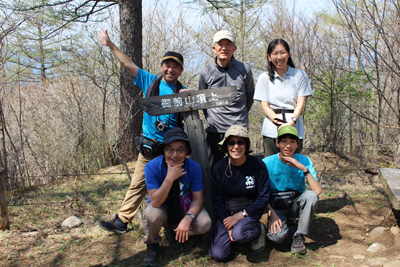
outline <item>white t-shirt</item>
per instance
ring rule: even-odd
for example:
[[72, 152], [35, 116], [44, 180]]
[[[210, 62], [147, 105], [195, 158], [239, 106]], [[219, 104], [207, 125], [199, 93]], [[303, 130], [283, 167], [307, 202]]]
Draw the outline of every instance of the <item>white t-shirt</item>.
[[[313, 94], [308, 77], [304, 71], [294, 68], [289, 66], [287, 71], [282, 78], [277, 74], [275, 72], [275, 78], [273, 82], [271, 82], [267, 72], [262, 73], [258, 79], [255, 91], [254, 100], [269, 102], [271, 109], [275, 109], [294, 110], [297, 105], [297, 101], [298, 97], [307, 96], [312, 96]], [[267, 137], [273, 138], [277, 138], [277, 126], [266, 116], [263, 123], [261, 134]], [[297, 129], [300, 139], [304, 139], [304, 127], [301, 115], [294, 126]], [[286, 120], [288, 121], [293, 117], [293, 113], [285, 113]], [[283, 114], [277, 114], [278, 118], [283, 119]]]

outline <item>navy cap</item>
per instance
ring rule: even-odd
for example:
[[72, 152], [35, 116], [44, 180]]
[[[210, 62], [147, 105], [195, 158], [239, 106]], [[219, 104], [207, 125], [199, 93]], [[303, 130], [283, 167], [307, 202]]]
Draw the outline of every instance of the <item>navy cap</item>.
[[164, 154], [164, 146], [175, 141], [185, 141], [187, 145], [189, 150], [188, 155], [191, 153], [190, 142], [188, 137], [184, 130], [178, 127], [175, 127], [170, 130], [167, 131], [164, 135], [164, 140], [160, 143], [158, 145], [158, 151], [160, 154]]
[[183, 61], [184, 63], [183, 56], [181, 54], [173, 51], [167, 51], [164, 55], [161, 63], [163, 63], [167, 60], [171, 59], [176, 61], [182, 68], [183, 66]]

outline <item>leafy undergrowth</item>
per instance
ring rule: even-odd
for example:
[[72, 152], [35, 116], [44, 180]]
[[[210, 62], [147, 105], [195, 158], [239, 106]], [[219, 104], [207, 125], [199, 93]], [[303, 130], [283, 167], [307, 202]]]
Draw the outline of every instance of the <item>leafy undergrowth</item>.
[[[123, 235], [114, 235], [99, 229], [96, 222], [101, 219], [111, 219], [119, 208], [129, 184], [126, 174], [106, 174], [123, 172], [119, 165], [102, 170], [98, 176], [78, 177], [50, 185], [34, 187], [8, 194], [11, 231], [0, 232], [0, 266], [141, 266], [146, 247], [142, 241], [143, 232], [138, 219], [129, 225], [130, 231]], [[283, 244], [277, 245], [267, 242], [265, 251], [258, 253], [252, 253], [248, 244], [234, 244], [232, 258], [226, 263], [218, 263], [208, 256], [210, 235], [191, 237], [182, 250], [169, 249], [167, 240], [163, 238], [159, 262], [159, 266], [212, 266], [216, 265], [231, 266], [350, 266], [362, 265], [363, 261], [353, 259], [353, 255], [359, 254], [365, 256], [365, 260], [378, 257], [384, 257], [395, 261], [400, 255], [400, 237], [389, 232], [377, 240], [371, 239], [368, 234], [377, 226], [394, 227], [398, 223], [391, 213], [390, 202], [379, 181], [378, 176], [366, 173], [360, 169], [380, 167], [381, 163], [376, 161], [372, 166], [365, 166], [350, 157], [345, 158], [329, 153], [317, 153], [310, 155], [318, 172], [324, 191], [321, 195], [318, 209], [312, 222], [311, 233], [307, 238], [307, 254], [303, 256], [290, 253], [291, 238], [287, 238]], [[62, 221], [74, 214], [84, 222], [80, 228], [70, 230], [61, 228]], [[378, 241], [385, 245], [387, 249], [377, 254], [372, 254], [366, 250], [372, 243]], [[290, 236], [295, 232], [296, 227], [292, 225]]]

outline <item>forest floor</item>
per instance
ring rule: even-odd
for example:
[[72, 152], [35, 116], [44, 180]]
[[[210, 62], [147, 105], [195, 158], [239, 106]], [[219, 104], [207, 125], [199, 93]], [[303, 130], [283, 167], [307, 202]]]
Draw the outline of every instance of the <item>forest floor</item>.
[[[210, 258], [207, 251], [210, 244], [208, 237], [191, 237], [180, 251], [169, 250], [166, 238], [161, 241], [162, 248], [157, 266], [331, 266], [377, 266], [377, 261], [392, 262], [384, 266], [399, 266], [400, 256], [400, 246], [399, 221], [394, 217], [388, 197], [379, 181], [378, 175], [369, 173], [390, 165], [390, 160], [384, 156], [361, 160], [351, 157], [342, 157], [329, 153], [311, 153], [310, 157], [313, 161], [323, 188], [317, 212], [312, 222], [311, 233], [306, 239], [307, 255], [290, 254], [291, 237], [278, 246], [268, 241], [264, 252], [252, 253], [248, 244], [234, 244], [232, 258], [227, 263], [219, 263]], [[110, 220], [117, 211], [130, 184], [120, 165], [101, 170], [97, 175], [64, 180], [54, 184], [27, 188], [23, 190], [8, 193], [11, 230], [0, 232], [0, 266], [142, 266], [146, 248], [142, 240], [143, 231], [137, 218], [134, 223], [129, 225], [130, 231], [123, 235], [115, 235], [99, 229], [97, 220]], [[73, 229], [63, 229], [60, 224], [72, 214], [84, 221], [81, 227]], [[376, 242], [383, 244], [387, 248], [380, 252], [368, 252], [367, 247]], [[373, 239], [370, 235], [371, 231], [378, 226], [385, 227], [384, 233]], [[295, 224], [291, 229], [290, 237], [296, 229]], [[129, 166], [133, 171], [134, 163]]]

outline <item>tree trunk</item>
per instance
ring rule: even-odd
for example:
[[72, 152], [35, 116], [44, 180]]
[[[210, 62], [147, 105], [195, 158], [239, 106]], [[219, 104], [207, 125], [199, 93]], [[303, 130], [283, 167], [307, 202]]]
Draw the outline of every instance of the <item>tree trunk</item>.
[[1, 155], [0, 162], [0, 230], [10, 229], [8, 214], [8, 210], [6, 192], [6, 184], [5, 180], [7, 175], [7, 161], [5, 145], [4, 124], [4, 119], [2, 107], [2, 103], [0, 101], [0, 157]]
[[5, 180], [6, 176], [6, 170], [2, 167], [0, 167], [0, 230], [9, 230], [10, 228], [8, 214], [8, 210], [6, 192], [6, 184]]
[[43, 35], [41, 27], [38, 27], [39, 43], [40, 62], [41, 70], [41, 74], [42, 82], [45, 83], [46, 81], [46, 73], [45, 56], [45, 51], [43, 43]]
[[[141, 133], [142, 127], [143, 111], [138, 112], [140, 108], [137, 95], [138, 96], [142, 90], [136, 86], [134, 86], [134, 82], [132, 74], [122, 67], [121, 71], [120, 82], [121, 87], [120, 92], [120, 99], [119, 128], [120, 126], [119, 135], [123, 134], [121, 141], [118, 147], [118, 151], [124, 161], [128, 162], [134, 160], [137, 156], [138, 152], [135, 147], [134, 142], [134, 138]], [[136, 65], [141, 68], [142, 66], [142, 1], [120, 0], [120, 45], [121, 51], [131, 58]]]

